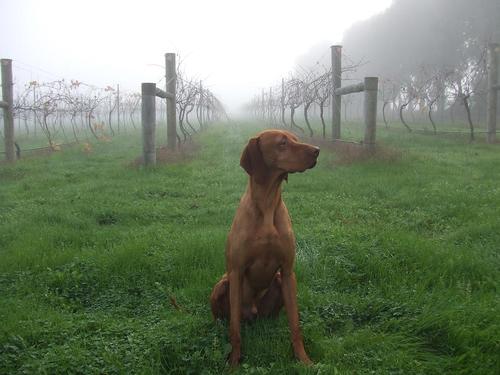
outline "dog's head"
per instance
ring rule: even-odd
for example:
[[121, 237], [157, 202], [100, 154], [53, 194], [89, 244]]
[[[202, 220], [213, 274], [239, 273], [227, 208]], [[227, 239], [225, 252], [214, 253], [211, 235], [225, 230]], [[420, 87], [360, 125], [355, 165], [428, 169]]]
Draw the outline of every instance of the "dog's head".
[[264, 183], [267, 176], [277, 171], [283, 173], [284, 178], [286, 178], [287, 173], [302, 172], [315, 166], [320, 151], [319, 147], [299, 142], [297, 137], [293, 134], [287, 131], [281, 130], [267, 130], [250, 139], [243, 152], [241, 157], [240, 164], [250, 176], [254, 177], [258, 183]]

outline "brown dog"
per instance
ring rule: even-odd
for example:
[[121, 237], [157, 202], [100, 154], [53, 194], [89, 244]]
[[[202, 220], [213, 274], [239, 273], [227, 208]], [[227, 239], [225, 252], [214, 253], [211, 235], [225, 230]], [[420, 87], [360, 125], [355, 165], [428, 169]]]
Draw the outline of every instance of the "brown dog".
[[269, 317], [276, 316], [284, 304], [287, 313], [294, 353], [297, 359], [307, 364], [312, 363], [305, 351], [299, 325], [299, 319], [296, 294], [296, 282], [293, 268], [295, 256], [295, 240], [290, 218], [286, 207], [281, 197], [281, 182], [287, 179], [288, 173], [302, 172], [315, 166], [320, 148], [307, 144], [298, 142], [297, 137], [291, 133], [280, 130], [267, 130], [250, 139], [242, 154], [240, 164], [250, 176], [246, 191], [242, 197], [229, 233], [226, 246], [226, 273], [214, 287], [211, 296], [211, 307], [214, 318], [230, 318], [230, 340], [232, 349], [229, 360], [231, 366], [235, 366], [240, 362], [241, 352], [240, 319], [252, 320], [258, 317]]

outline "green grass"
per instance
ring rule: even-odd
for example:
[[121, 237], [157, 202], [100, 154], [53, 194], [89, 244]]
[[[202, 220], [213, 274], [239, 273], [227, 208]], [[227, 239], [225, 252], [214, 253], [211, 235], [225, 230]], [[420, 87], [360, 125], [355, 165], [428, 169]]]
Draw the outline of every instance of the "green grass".
[[[140, 138], [132, 134], [115, 137], [111, 143], [95, 143], [89, 156], [77, 146], [52, 155], [22, 160], [13, 166], [0, 165], [0, 374], [122, 373], [218, 374], [229, 370], [224, 362], [229, 350], [226, 324], [212, 321], [208, 303], [210, 289], [224, 271], [224, 242], [247, 177], [239, 165], [239, 156], [246, 139], [258, 130], [254, 125], [217, 125], [195, 139], [202, 146], [194, 159], [149, 170], [130, 167], [130, 162], [140, 154]], [[307, 351], [316, 364], [307, 369], [293, 359], [285, 317], [242, 326], [244, 361], [238, 372], [252, 374], [444, 374], [491, 374], [500, 372], [500, 306], [499, 288], [500, 200], [499, 147], [445, 137], [431, 137], [381, 129], [378, 136], [383, 146], [401, 150], [401, 159], [338, 164], [338, 155], [323, 150], [318, 166], [307, 173], [291, 175], [283, 194], [293, 220], [297, 241], [297, 270], [301, 323]], [[178, 311], [169, 302], [173, 295], [182, 310]]]

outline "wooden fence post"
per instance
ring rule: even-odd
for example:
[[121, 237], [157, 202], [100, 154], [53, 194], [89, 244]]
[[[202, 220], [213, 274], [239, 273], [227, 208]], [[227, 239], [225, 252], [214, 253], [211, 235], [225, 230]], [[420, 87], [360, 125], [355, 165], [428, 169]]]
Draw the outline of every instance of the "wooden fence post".
[[273, 114], [272, 101], [271, 103], [272, 97], [272, 87], [270, 87], [269, 90], [268, 107], [269, 124], [273, 124]]
[[364, 146], [371, 149], [375, 146], [376, 130], [377, 108], [378, 82], [378, 77], [364, 77], [364, 111], [365, 125]]
[[498, 54], [500, 47], [500, 45], [496, 43], [490, 43], [488, 47], [488, 60], [487, 64], [488, 76], [488, 88], [487, 111], [487, 143], [495, 143], [496, 139], [497, 112], [498, 92], [500, 88], [498, 84]]
[[200, 96], [198, 104], [197, 112], [198, 120], [200, 124], [200, 129], [203, 129], [204, 126], [203, 121], [203, 102], [204, 104], [203, 95], [203, 89], [202, 82], [200, 79], [199, 84], [199, 88]]
[[116, 99], [117, 103], [117, 127], [119, 133], [120, 131], [120, 87], [118, 83], [117, 86], [117, 95]]
[[165, 53], [166, 85], [166, 91], [167, 95], [166, 99], [167, 109], [167, 148], [171, 150], [175, 150], [177, 142], [176, 117], [176, 58], [175, 53]]
[[285, 127], [286, 128], [285, 113], [285, 82], [284, 78], [282, 78], [281, 89], [280, 108], [281, 122], [284, 128]]
[[332, 85], [333, 83], [332, 91], [332, 136], [333, 140], [340, 139], [341, 135], [341, 95], [336, 94], [335, 91], [341, 87], [341, 62], [342, 46], [338, 45], [332, 45], [331, 48], [332, 77]]
[[12, 64], [12, 59], [1, 59], [2, 96], [3, 98], [0, 104], [3, 109], [4, 117], [4, 130], [5, 144], [6, 162], [15, 162], [16, 158], [14, 139], [14, 130], [13, 107], [13, 87]]
[[265, 98], [265, 91], [266, 90], [262, 89], [261, 96], [261, 103], [262, 113], [262, 117], [263, 123], [266, 119], [266, 115]]
[[154, 166], [156, 162], [155, 135], [156, 119], [156, 110], [155, 106], [156, 102], [156, 83], [142, 83], [141, 87], [142, 101], [142, 108], [141, 115], [143, 139], [143, 158], [145, 166]]

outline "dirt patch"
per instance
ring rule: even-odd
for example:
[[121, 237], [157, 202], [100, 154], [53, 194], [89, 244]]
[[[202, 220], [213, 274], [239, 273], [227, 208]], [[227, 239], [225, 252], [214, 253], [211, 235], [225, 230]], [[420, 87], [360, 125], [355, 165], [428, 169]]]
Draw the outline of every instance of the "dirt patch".
[[338, 157], [335, 162], [336, 165], [347, 165], [358, 162], [377, 160], [377, 161], [392, 162], [400, 160], [402, 156], [402, 152], [400, 150], [391, 148], [384, 145], [378, 144], [371, 148], [366, 147], [362, 142], [342, 141], [333, 141], [320, 138], [309, 138], [307, 142], [318, 146], [322, 149], [325, 149], [334, 152]]
[[[200, 148], [199, 144], [193, 141], [187, 141], [175, 150], [170, 150], [163, 146], [156, 149], [156, 164], [173, 164], [191, 160], [195, 157]], [[142, 155], [133, 161], [130, 165], [132, 167], [139, 167], [144, 165], [143, 159]]]

